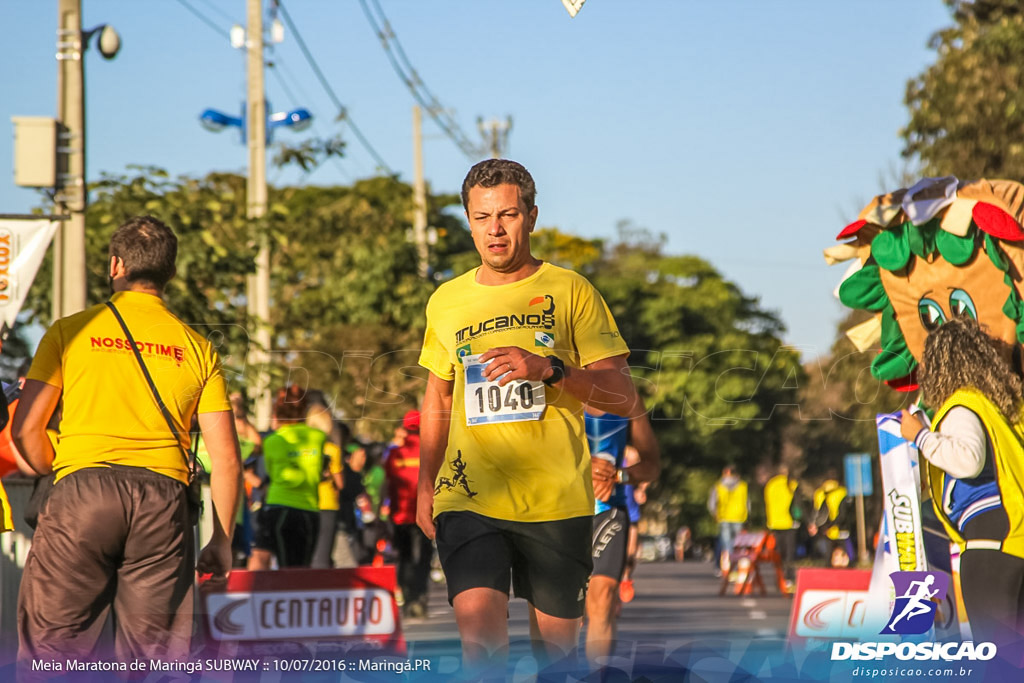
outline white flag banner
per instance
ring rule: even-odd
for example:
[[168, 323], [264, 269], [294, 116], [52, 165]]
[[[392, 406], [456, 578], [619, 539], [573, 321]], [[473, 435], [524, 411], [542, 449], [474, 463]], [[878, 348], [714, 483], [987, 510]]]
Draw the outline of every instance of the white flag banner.
[[585, 1], [586, 0], [562, 0], [562, 3], [572, 18], [576, 18], [575, 17], [582, 7]]
[[47, 218], [39, 219], [0, 219], [0, 319], [8, 329], [12, 328], [57, 228], [58, 223]]
[[927, 571], [928, 565], [925, 554], [921, 507], [921, 477], [918, 450], [903, 438], [900, 431], [900, 414], [879, 414], [876, 418], [879, 442], [886, 523], [889, 547], [895, 566], [886, 567], [886, 571]]

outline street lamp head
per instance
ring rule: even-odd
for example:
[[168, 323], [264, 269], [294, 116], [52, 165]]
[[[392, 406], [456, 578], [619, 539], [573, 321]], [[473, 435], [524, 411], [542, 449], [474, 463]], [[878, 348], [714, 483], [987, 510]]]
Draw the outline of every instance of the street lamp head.
[[106, 24], [102, 24], [83, 32], [83, 42], [87, 47], [94, 34], [99, 33], [98, 49], [102, 57], [108, 60], [113, 59], [119, 51], [121, 46], [121, 42], [118, 32], [111, 26]]
[[297, 132], [307, 129], [312, 123], [313, 116], [306, 108], [300, 108], [287, 112], [275, 112], [268, 117], [268, 128], [276, 128], [282, 126], [286, 126]]
[[121, 40], [116, 30], [111, 25], [105, 25], [100, 33], [98, 47], [101, 54], [105, 59], [113, 59], [119, 51], [121, 46]]
[[208, 108], [202, 112], [199, 118], [201, 125], [210, 132], [219, 132], [228, 126], [242, 127], [242, 120], [238, 117], [233, 117], [216, 110]]
[[303, 108], [299, 108], [288, 113], [289, 125], [295, 132], [300, 132], [309, 128], [312, 124], [313, 117], [309, 111]]

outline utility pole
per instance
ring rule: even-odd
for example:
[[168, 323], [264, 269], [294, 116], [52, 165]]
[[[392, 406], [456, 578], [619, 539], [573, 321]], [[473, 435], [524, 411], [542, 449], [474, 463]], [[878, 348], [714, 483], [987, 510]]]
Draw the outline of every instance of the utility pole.
[[413, 128], [413, 151], [414, 173], [413, 199], [414, 203], [413, 232], [417, 251], [418, 263], [418, 275], [422, 278], [427, 278], [429, 270], [427, 236], [427, 214], [426, 193], [423, 168], [422, 135], [422, 118], [420, 106], [415, 105], [412, 112]]
[[497, 159], [502, 157], [507, 148], [508, 136], [512, 126], [512, 119], [507, 116], [503, 122], [495, 119], [485, 122], [482, 118], [478, 119], [478, 129], [481, 135], [484, 139], [486, 148], [491, 158]]
[[247, 217], [256, 234], [257, 253], [255, 274], [247, 278], [247, 310], [253, 334], [247, 352], [247, 367], [256, 380], [251, 392], [255, 399], [256, 427], [262, 431], [270, 428], [271, 400], [269, 381], [269, 352], [271, 344], [270, 313], [269, 307], [270, 241], [263, 221], [267, 204], [266, 163], [266, 111], [264, 79], [262, 0], [247, 0], [247, 65], [248, 77], [246, 131], [249, 156], [249, 174], [247, 186]]
[[57, 59], [58, 68], [57, 117], [59, 123], [57, 192], [56, 197], [60, 213], [69, 215], [69, 219], [61, 222], [54, 240], [53, 281], [53, 320], [84, 310], [86, 301], [85, 216], [87, 197], [85, 179], [85, 131], [83, 45], [81, 14], [81, 0], [58, 0]]

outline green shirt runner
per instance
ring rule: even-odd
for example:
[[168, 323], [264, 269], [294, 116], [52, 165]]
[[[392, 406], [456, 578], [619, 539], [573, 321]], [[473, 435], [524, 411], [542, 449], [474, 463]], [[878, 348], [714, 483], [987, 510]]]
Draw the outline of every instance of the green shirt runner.
[[283, 426], [265, 438], [263, 445], [264, 460], [269, 479], [266, 500], [266, 504], [283, 506], [310, 511], [319, 511], [318, 487], [325, 466], [324, 447], [328, 437], [324, 432], [300, 423]]

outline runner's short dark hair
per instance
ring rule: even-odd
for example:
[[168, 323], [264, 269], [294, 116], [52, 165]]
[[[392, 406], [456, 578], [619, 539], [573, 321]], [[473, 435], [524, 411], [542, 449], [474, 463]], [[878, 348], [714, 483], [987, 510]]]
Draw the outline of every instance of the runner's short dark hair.
[[524, 166], [515, 161], [504, 159], [488, 159], [475, 164], [468, 173], [463, 182], [461, 196], [464, 209], [468, 211], [468, 201], [469, 191], [474, 187], [479, 186], [489, 188], [504, 184], [512, 184], [519, 187], [521, 197], [528, 211], [533, 211], [536, 193], [535, 183], [531, 175]]
[[126, 278], [129, 283], [147, 283], [162, 290], [175, 274], [175, 265], [177, 250], [177, 239], [172, 230], [160, 220], [151, 216], [146, 215], [133, 217], [120, 226], [112, 235], [109, 248], [109, 256], [122, 259], [126, 272]]

